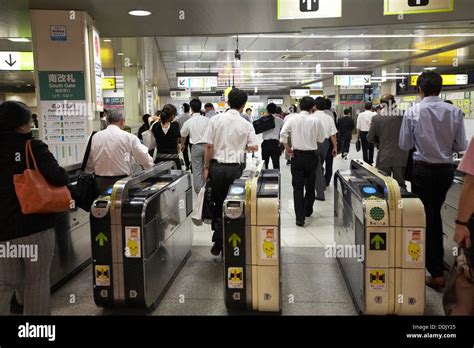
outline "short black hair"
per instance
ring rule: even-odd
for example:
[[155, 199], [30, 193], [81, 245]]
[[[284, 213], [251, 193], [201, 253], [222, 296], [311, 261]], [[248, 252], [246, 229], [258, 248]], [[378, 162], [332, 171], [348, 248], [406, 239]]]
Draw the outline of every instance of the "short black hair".
[[374, 105], [370, 102], [366, 102], [368, 103], [365, 103], [365, 110], [372, 110], [373, 106]]
[[332, 103], [330, 99], [328, 98], [324, 98], [325, 104], [326, 106], [325, 110], [331, 110], [332, 106]]
[[235, 88], [229, 93], [228, 98], [228, 103], [231, 109], [239, 110], [243, 107], [244, 107], [247, 102], [248, 98], [248, 94], [243, 91], [236, 88]]
[[190, 105], [186, 103], [183, 104], [183, 109], [184, 113], [189, 113], [190, 109]]
[[315, 101], [315, 105], [317, 109], [317, 110], [321, 111], [326, 110], [326, 103], [325, 98], [321, 97], [317, 97]]
[[22, 126], [28, 124], [31, 120], [31, 112], [29, 108], [23, 103], [15, 101], [7, 101], [0, 105], [0, 130], [7, 131], [13, 131]]
[[170, 120], [173, 116], [176, 116], [177, 112], [177, 110], [175, 106], [171, 104], [166, 104], [163, 108], [160, 115], [161, 119], [162, 122], [166, 122]]
[[270, 114], [276, 114], [277, 108], [276, 104], [272, 103], [271, 103], [267, 105], [267, 112]]
[[205, 108], [210, 108], [214, 109], [214, 105], [211, 103], [206, 103], [205, 106]]
[[296, 105], [295, 104], [291, 104], [289, 107], [289, 112], [292, 113], [297, 113], [297, 109], [298, 110]]
[[441, 93], [443, 82], [442, 76], [438, 73], [434, 71], [428, 71], [422, 73], [418, 78], [417, 83], [417, 87], [424, 93], [425, 97], [432, 96], [437, 96]]
[[250, 108], [248, 108], [247, 107], [246, 112], [250, 111], [252, 112], [254, 111]]
[[312, 97], [306, 96], [307, 97], [303, 97], [300, 102], [300, 106], [301, 110], [309, 112], [313, 109], [315, 105], [315, 101]]
[[349, 115], [351, 112], [351, 110], [347, 108], [345, 109], [344, 109], [343, 113], [344, 111], [344, 115]]
[[445, 103], [449, 104], [454, 105], [452, 101], [450, 100], [445, 100]]
[[194, 113], [199, 113], [201, 110], [202, 106], [202, 102], [198, 99], [194, 99], [190, 101], [190, 105], [191, 109]]
[[279, 115], [283, 113], [283, 111], [281, 107], [279, 106], [278, 105], [276, 112], [276, 114], [280, 114]]
[[145, 124], [148, 124], [148, 121], [151, 116], [150, 114], [146, 114], [142, 116], [142, 119]]

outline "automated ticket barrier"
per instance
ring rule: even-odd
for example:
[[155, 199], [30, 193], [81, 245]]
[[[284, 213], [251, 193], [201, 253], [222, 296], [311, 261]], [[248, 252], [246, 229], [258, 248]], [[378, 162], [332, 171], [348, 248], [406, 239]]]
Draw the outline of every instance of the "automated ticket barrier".
[[281, 295], [280, 222], [280, 175], [278, 170], [262, 170], [263, 161], [255, 171], [246, 171], [240, 179], [236, 180], [230, 188], [223, 207], [224, 223], [224, 256], [225, 302], [228, 309], [248, 309], [265, 312], [281, 312]]
[[[350, 170], [338, 171], [335, 176], [335, 246], [338, 250], [336, 254], [345, 279], [356, 306], [362, 313], [372, 315], [422, 315], [424, 311], [425, 297], [425, 214], [422, 202], [414, 195], [399, 187], [395, 180], [379, 172], [373, 167], [361, 161], [352, 161]], [[350, 257], [344, 252], [359, 247], [362, 252], [362, 258]]]
[[192, 243], [192, 225], [189, 216], [192, 211], [192, 195], [190, 174], [176, 169], [173, 162], [164, 162], [136, 176], [123, 179], [104, 193], [93, 203], [91, 211], [91, 231], [93, 262], [94, 299], [96, 304], [103, 307], [122, 306], [141, 308], [152, 308], [161, 297], [171, 281], [185, 263], [190, 254]]

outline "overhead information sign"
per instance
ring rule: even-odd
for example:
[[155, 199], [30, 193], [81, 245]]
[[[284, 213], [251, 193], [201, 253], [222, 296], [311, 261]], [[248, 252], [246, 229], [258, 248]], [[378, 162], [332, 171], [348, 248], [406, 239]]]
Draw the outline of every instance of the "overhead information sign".
[[284, 99], [282, 98], [269, 98], [267, 101], [268, 104], [272, 104], [271, 103], [278, 105], [283, 105], [284, 103]]
[[177, 84], [178, 88], [188, 89], [195, 90], [207, 90], [217, 88], [218, 84], [218, 73], [201, 74], [197, 73], [196, 74], [190, 73], [177, 73]]
[[116, 87], [116, 80], [113, 78], [102, 78], [102, 89], [105, 90], [114, 90]]
[[25, 71], [33, 71], [34, 69], [33, 56], [33, 52], [18, 52], [2, 51], [0, 54], [0, 70]]
[[[445, 75], [441, 75], [443, 80], [443, 86], [463, 85], [467, 85], [468, 83], [468, 75], [466, 74], [447, 74]], [[410, 85], [415, 86], [417, 85], [417, 81], [419, 76], [415, 75], [411, 77]]]
[[384, 15], [416, 14], [428, 13], [441, 12], [452, 12], [454, 9], [454, 0], [385, 0]]
[[294, 98], [301, 98], [306, 96], [310, 96], [310, 89], [308, 88], [304, 88], [306, 89], [300, 88], [302, 89], [291, 89], [290, 92], [290, 96]]
[[367, 86], [372, 84], [372, 77], [370, 73], [362, 73], [360, 74], [352, 74], [348, 75], [340, 74], [334, 74], [334, 85], [337, 86], [351, 87], [362, 86]]
[[333, 18], [342, 17], [342, 0], [278, 0], [277, 9], [278, 7], [278, 20], [308, 19], [317, 18]]
[[170, 97], [175, 100], [186, 100], [191, 98], [191, 93], [190, 91], [182, 90], [171, 90], [170, 93]]

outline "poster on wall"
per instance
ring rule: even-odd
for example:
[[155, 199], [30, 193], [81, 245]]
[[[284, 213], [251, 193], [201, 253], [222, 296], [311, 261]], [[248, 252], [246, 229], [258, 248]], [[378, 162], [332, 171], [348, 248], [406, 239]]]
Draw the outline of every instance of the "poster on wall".
[[95, 79], [96, 101], [96, 111], [101, 112], [104, 110], [103, 94], [102, 83], [102, 73], [101, 56], [100, 41], [100, 37], [97, 29], [93, 28], [93, 37], [94, 63]]

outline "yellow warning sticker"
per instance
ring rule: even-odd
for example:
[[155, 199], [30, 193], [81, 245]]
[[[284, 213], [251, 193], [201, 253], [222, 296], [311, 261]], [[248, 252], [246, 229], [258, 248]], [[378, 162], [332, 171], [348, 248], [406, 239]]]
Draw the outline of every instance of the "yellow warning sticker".
[[235, 289], [243, 289], [243, 268], [241, 267], [229, 267], [228, 270], [228, 288]]
[[264, 227], [260, 229], [261, 247], [260, 254], [260, 258], [264, 260], [274, 260], [278, 259], [278, 248], [277, 231], [275, 227]]
[[423, 243], [422, 239], [423, 233], [421, 229], [406, 229], [408, 245], [407, 254], [407, 261], [412, 262], [416, 262], [423, 261], [423, 256], [422, 252], [423, 248]]
[[95, 285], [98, 286], [110, 286], [110, 266], [108, 265], [96, 265], [95, 268]]
[[369, 278], [370, 285], [370, 289], [373, 290], [385, 290], [386, 278], [386, 274], [384, 270], [371, 270], [370, 273], [370, 280]]

